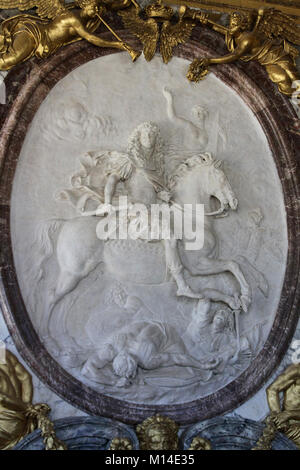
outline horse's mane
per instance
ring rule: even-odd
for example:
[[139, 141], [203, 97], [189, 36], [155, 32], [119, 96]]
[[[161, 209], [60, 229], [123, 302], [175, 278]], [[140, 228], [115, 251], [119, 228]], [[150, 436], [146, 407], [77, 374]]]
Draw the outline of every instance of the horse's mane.
[[221, 162], [217, 160], [209, 153], [204, 153], [202, 154], [198, 154], [188, 158], [188, 159], [178, 165], [174, 171], [170, 176], [168, 183], [169, 189], [173, 189], [177, 184], [179, 180], [196, 167], [201, 166], [212, 166], [210, 165], [219, 166]]

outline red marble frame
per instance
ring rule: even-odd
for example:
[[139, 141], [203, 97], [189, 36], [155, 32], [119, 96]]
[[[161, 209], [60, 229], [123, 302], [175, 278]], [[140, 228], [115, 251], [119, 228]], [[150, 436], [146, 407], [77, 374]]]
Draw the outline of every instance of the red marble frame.
[[[299, 157], [300, 137], [289, 131], [296, 116], [288, 99], [280, 94], [261, 66], [255, 62], [216, 66], [213, 71], [219, 78], [237, 92], [253, 112], [262, 127], [270, 146], [283, 189], [288, 231], [288, 257], [283, 289], [273, 325], [262, 351], [242, 374], [225, 387], [206, 397], [187, 403], [172, 405], [159, 405], [135, 404], [105, 396], [86, 386], [66, 372], [48, 353], [38, 338], [25, 307], [15, 271], [10, 233], [10, 202], [13, 179], [19, 156], [28, 127], [40, 105], [54, 85], [75, 68], [93, 59], [116, 52], [111, 49], [99, 49], [82, 41], [64, 48], [44, 62], [34, 58], [11, 71], [6, 78], [8, 104], [0, 106], [0, 124], [2, 128], [0, 136], [0, 298], [5, 319], [18, 351], [38, 377], [57, 394], [75, 406], [91, 414], [111, 417], [129, 423], [141, 422], [145, 418], [158, 412], [169, 416], [181, 424], [185, 424], [207, 419], [230, 411], [243, 403], [259, 390], [279, 364], [292, 338], [299, 318], [300, 292], [299, 285], [300, 245], [299, 241], [300, 227], [300, 184]], [[176, 55], [191, 60], [195, 57], [225, 53], [224, 38], [204, 27], [196, 27], [188, 44], [176, 48]], [[138, 47], [126, 31], [120, 31], [123, 38]]]

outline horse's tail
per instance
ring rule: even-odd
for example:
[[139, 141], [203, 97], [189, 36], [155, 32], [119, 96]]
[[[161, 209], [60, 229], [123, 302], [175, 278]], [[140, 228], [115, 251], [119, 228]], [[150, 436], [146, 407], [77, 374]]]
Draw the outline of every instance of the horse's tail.
[[43, 276], [45, 263], [50, 259], [54, 252], [54, 246], [53, 239], [56, 233], [60, 228], [62, 224], [66, 220], [62, 219], [50, 219], [40, 224], [39, 225], [36, 231], [36, 235], [34, 243], [34, 250], [38, 252], [40, 261], [38, 267], [35, 277], [36, 282], [39, 283]]

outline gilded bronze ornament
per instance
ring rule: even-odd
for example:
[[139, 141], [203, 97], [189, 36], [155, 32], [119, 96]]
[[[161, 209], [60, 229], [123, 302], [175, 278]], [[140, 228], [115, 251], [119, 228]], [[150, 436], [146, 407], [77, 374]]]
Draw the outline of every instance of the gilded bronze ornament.
[[204, 9], [208, 11], [217, 11], [227, 13], [232, 13], [238, 10], [249, 11], [255, 11], [262, 7], [275, 8], [289, 16], [294, 18], [297, 23], [300, 24], [300, 12], [298, 0], [227, 0], [226, 2], [223, 0], [164, 0], [166, 4], [175, 5], [184, 5], [193, 8]]
[[[138, 437], [141, 450], [179, 450], [179, 443], [178, 436], [179, 426], [170, 418], [158, 414], [148, 418], [136, 427], [136, 433]], [[189, 450], [211, 450], [212, 448], [211, 443], [207, 440], [198, 436], [192, 439], [192, 442]]]
[[110, 450], [115, 450], [113, 451], [120, 450], [133, 450], [133, 446], [131, 440], [127, 438], [114, 438], [111, 442], [109, 449]]
[[143, 423], [139, 424], [136, 429], [136, 433], [139, 439], [140, 445], [141, 450], [178, 450], [178, 432], [179, 428], [177, 424], [171, 419], [167, 417], [159, 415], [155, 415], [146, 419]]
[[[282, 432], [300, 448], [300, 364], [293, 364], [286, 369], [284, 373], [279, 376], [267, 389], [267, 397], [272, 419], [277, 429]], [[283, 401], [281, 406], [280, 402], [280, 394], [283, 393]]]
[[183, 16], [197, 20], [202, 24], [209, 25], [216, 31], [224, 35], [229, 54], [222, 57], [206, 58], [199, 58], [194, 60], [189, 69], [187, 76], [188, 80], [197, 82], [205, 77], [209, 70], [209, 66], [215, 64], [230, 64], [240, 59], [246, 62], [255, 60], [265, 67], [270, 79], [277, 85], [280, 92], [290, 97], [299, 91], [300, 87], [297, 82], [300, 78], [296, 65], [296, 58], [299, 54], [297, 49], [292, 44], [300, 45], [300, 30], [297, 25], [290, 17], [275, 9], [259, 9], [256, 13], [240, 11], [232, 13], [230, 17], [229, 28], [214, 22], [208, 14], [182, 7], [184, 11]]
[[51, 410], [49, 406], [45, 404], [32, 404], [33, 392], [32, 380], [31, 376], [14, 355], [6, 349], [4, 363], [0, 363], [0, 450], [6, 450], [11, 449], [22, 439], [37, 428], [40, 428], [46, 450], [66, 450], [66, 445], [57, 439], [52, 422], [49, 420], [48, 415]]
[[206, 439], [205, 439], [198, 436], [194, 438], [193, 437], [189, 450], [212, 450], [212, 446], [210, 442]]
[[[272, 442], [275, 437], [277, 431], [284, 433], [290, 439], [300, 448], [300, 364], [292, 364], [267, 388], [267, 399], [270, 410], [270, 414], [265, 421], [266, 426], [262, 435], [253, 450], [267, 450], [271, 449]], [[281, 400], [281, 394], [283, 394], [283, 400]]]
[[122, 18], [124, 26], [130, 30], [143, 44], [143, 52], [146, 60], [151, 61], [155, 54], [159, 40], [160, 42], [160, 50], [164, 63], [168, 63], [171, 59], [173, 55], [173, 48], [179, 44], [182, 44], [188, 40], [196, 23], [188, 18], [184, 18], [180, 15], [177, 19], [172, 8], [163, 5], [160, 0], [149, 5], [143, 10], [138, 6], [134, 6], [118, 13]]
[[[47, 58], [63, 46], [84, 39], [99, 47], [111, 47], [128, 51], [134, 61], [140, 55], [123, 41], [107, 24], [100, 15], [106, 11], [106, 7], [98, 0], [77, 0], [69, 6], [65, 5], [63, 0], [0, 0], [0, 8], [12, 9], [16, 8], [22, 11], [36, 7], [37, 16], [29, 14], [21, 14], [7, 19], [2, 22], [0, 28], [0, 70], [9, 70], [16, 65], [25, 61], [34, 56], [41, 58]], [[117, 37], [117, 41], [109, 41], [102, 39], [94, 34], [101, 22]], [[110, 9], [117, 9], [128, 6], [129, 0], [121, 0], [121, 2], [114, 2], [110, 4]]]

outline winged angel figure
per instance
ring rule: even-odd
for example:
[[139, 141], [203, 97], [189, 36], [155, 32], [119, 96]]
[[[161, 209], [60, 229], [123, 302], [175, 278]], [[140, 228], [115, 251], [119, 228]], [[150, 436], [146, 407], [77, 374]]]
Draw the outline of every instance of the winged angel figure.
[[255, 60], [265, 67], [270, 79], [277, 84], [280, 92], [289, 96], [299, 92], [300, 86], [296, 81], [300, 79], [296, 66], [296, 58], [299, 54], [297, 49], [291, 43], [300, 46], [300, 29], [290, 17], [275, 9], [267, 9], [261, 8], [255, 15], [251, 13], [237, 12], [231, 13], [229, 27], [227, 28], [210, 20], [209, 16], [194, 10], [185, 9], [184, 16], [199, 20], [203, 24], [210, 24], [214, 30], [225, 35], [226, 44], [230, 53], [222, 57], [197, 59], [191, 64], [187, 77], [192, 81], [199, 81], [207, 74], [209, 65], [214, 64], [228, 64], [240, 59], [246, 62]]
[[[21, 14], [4, 20], [0, 27], [0, 70], [9, 70], [14, 66], [27, 60], [34, 56], [41, 58], [46, 58], [58, 49], [63, 46], [79, 40], [84, 39], [93, 44], [100, 47], [111, 47], [129, 51], [130, 47], [120, 40], [116, 41], [106, 41], [93, 34], [99, 26], [102, 20], [99, 14], [105, 10], [98, 0], [78, 0], [66, 6], [63, 0], [0, 0], [0, 8], [9, 9], [29, 10], [36, 7], [37, 16], [26, 14]], [[128, 0], [118, 0], [109, 4], [112, 9], [117, 9], [128, 5]]]
[[188, 18], [180, 18], [173, 24], [174, 12], [170, 7], [162, 5], [160, 1], [148, 5], [143, 11], [137, 4], [126, 10], [120, 11], [119, 14], [122, 18], [124, 26], [130, 30], [143, 44], [143, 52], [146, 60], [151, 61], [155, 54], [158, 42], [160, 38], [160, 50], [164, 63], [168, 63], [172, 57], [174, 47], [187, 41], [196, 23]]

